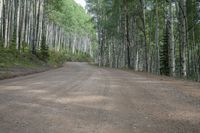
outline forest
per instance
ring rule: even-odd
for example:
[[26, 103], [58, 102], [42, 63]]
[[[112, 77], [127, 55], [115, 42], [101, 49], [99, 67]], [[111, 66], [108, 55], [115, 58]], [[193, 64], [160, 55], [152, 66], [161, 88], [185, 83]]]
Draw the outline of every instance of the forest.
[[142, 71], [160, 75], [165, 75], [174, 77], [178, 77], [200, 81], [200, 35], [199, 37], [200, 29], [200, 4], [198, 0], [87, 0], [87, 9], [93, 17], [93, 22], [94, 22], [98, 37], [98, 46], [97, 61], [100, 66], [107, 66], [115, 68], [129, 68], [138, 71]]
[[[70, 56], [73, 54], [74, 56], [79, 55], [86, 57], [91, 56], [93, 50], [92, 44], [95, 40], [95, 32], [93, 24], [91, 21], [91, 17], [87, 14], [85, 10], [73, 0], [0, 0], [0, 66], [5, 67], [12, 66], [16, 64], [20, 64], [22, 59], [23, 60], [27, 59], [28, 65], [31, 60], [26, 58], [30, 56], [35, 59], [36, 58], [45, 62], [47, 62], [50, 60], [57, 60], [62, 62], [66, 61], [67, 55]], [[20, 63], [15, 61], [20, 59]], [[21, 65], [24, 66], [23, 62]], [[15, 64], [11, 63], [15, 62]]]

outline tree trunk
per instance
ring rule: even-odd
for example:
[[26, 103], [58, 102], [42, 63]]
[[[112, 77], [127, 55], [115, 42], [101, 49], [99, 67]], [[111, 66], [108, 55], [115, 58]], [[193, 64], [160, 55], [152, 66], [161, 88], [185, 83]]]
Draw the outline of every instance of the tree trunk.
[[146, 11], [145, 0], [140, 0], [141, 5], [142, 9], [142, 17], [141, 15], [143, 29], [144, 41], [144, 57], [145, 55], [144, 62], [145, 60], [144, 65], [145, 71], [148, 72], [148, 57], [147, 42], [147, 38], [146, 34], [147, 36], [146, 31], [146, 13], [145, 9]]
[[169, 5], [169, 23], [170, 21], [169, 30], [169, 63], [170, 67], [169, 65], [170, 71], [170, 76], [171, 76], [175, 77], [176, 73], [175, 72], [175, 52], [174, 48], [175, 50], [174, 41], [174, 33], [173, 29], [174, 31], [173, 16], [173, 11], [172, 2], [174, 1], [170, 0]]
[[157, 48], [156, 55], [156, 72], [159, 76], [160, 72], [160, 55], [159, 40], [159, 18], [158, 14], [159, 16], [158, 11], [158, 5], [157, 0], [156, 1], [156, 27], [155, 36], [156, 50]]
[[129, 31], [129, 21], [128, 8], [128, 4], [127, 0], [124, 0], [125, 8], [125, 18], [126, 16], [125, 21], [125, 28], [126, 36], [125, 34], [126, 38], [126, 42], [127, 56], [127, 62], [128, 68], [132, 67], [130, 65], [130, 46]]
[[179, 0], [179, 8], [180, 8], [179, 10], [180, 14], [179, 12], [180, 16], [180, 20], [181, 28], [180, 26], [181, 36], [181, 41], [182, 39], [180, 46], [181, 50], [180, 48], [181, 54], [181, 76], [183, 76], [185, 78], [187, 75], [187, 67], [186, 69], [187, 63], [186, 56], [187, 40], [187, 24], [186, 9], [186, 0]]

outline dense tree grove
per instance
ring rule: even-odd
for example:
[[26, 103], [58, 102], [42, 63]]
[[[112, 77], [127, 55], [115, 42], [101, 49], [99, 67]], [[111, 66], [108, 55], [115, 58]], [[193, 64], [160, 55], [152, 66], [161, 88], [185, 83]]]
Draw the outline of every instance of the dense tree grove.
[[136, 71], [144, 71], [159, 74], [163, 74], [175, 77], [181, 77], [200, 81], [200, 35], [199, 37], [200, 29], [200, 3], [196, 0], [131, 0], [87, 0], [87, 9], [93, 17], [93, 21], [95, 22], [98, 38], [98, 45], [97, 60], [100, 66], [107, 66], [119, 68], [125, 67], [134, 69]]
[[28, 49], [34, 54], [36, 54], [38, 50], [48, 48], [55, 51], [70, 50], [74, 53], [78, 52], [82, 52], [87, 53], [92, 55], [92, 38], [94, 38], [95, 33], [91, 22], [89, 22], [90, 18], [82, 7], [78, 5], [72, 0], [0, 0], [0, 35], [1, 47], [7, 48], [14, 47], [20, 52]]

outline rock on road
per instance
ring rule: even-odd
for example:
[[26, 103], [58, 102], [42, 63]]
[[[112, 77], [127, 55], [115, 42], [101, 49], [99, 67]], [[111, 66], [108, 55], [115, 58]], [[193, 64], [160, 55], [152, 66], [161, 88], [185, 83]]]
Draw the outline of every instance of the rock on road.
[[107, 68], [99, 68], [91, 66], [86, 63], [68, 63], [62, 68], [41, 73], [18, 78], [0, 81], [0, 133], [200, 133], [200, 84], [191, 82], [176, 80], [156, 78], [156, 76], [146, 76], [142, 74]]

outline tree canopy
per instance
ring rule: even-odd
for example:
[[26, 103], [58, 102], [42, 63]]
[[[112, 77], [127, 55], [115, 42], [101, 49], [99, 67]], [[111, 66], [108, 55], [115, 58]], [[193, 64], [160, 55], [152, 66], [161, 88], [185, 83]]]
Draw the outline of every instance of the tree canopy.
[[93, 23], [91, 23], [90, 19], [92, 18], [87, 14], [85, 9], [83, 9], [83, 7], [78, 5], [73, 1], [75, 0], [62, 0], [62, 5], [59, 10], [55, 10], [49, 14], [50, 18], [50, 19], [56, 23], [57, 24], [61, 26], [68, 32], [78, 32], [82, 34], [94, 34]]

